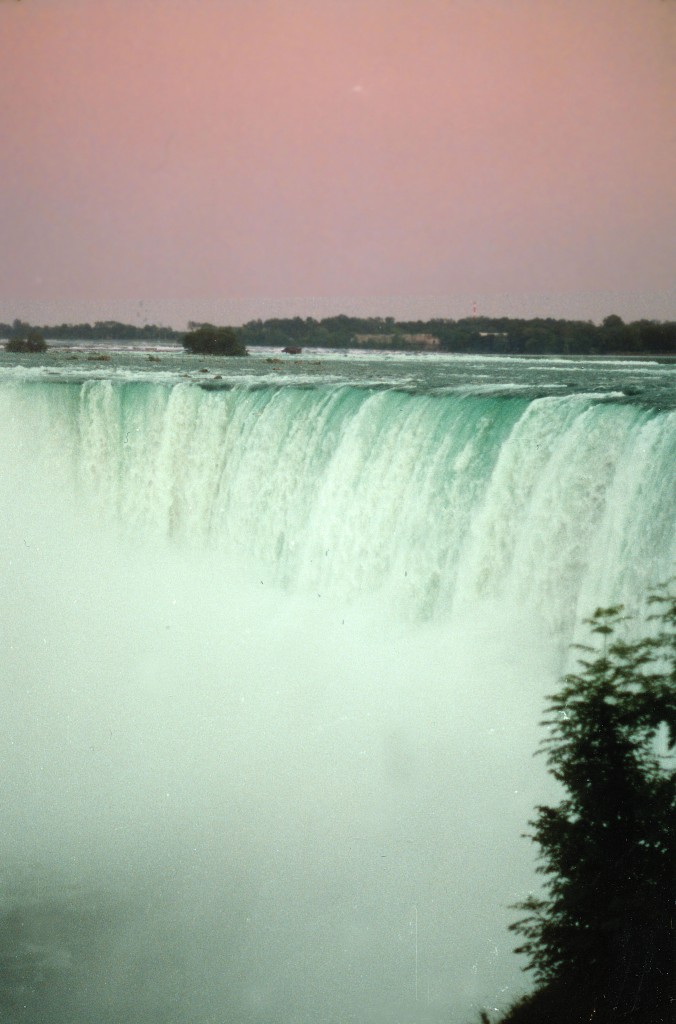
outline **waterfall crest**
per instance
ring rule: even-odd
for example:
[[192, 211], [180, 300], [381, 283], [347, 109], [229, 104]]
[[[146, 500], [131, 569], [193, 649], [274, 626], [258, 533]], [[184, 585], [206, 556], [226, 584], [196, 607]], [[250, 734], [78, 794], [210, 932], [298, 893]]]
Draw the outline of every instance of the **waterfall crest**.
[[401, 614], [423, 618], [447, 615], [486, 599], [544, 613], [553, 626], [570, 625], [571, 616], [604, 602], [638, 600], [643, 591], [674, 572], [676, 415], [581, 394], [531, 399], [477, 395], [427, 395], [352, 386], [261, 386], [208, 390], [192, 384], [165, 385], [97, 380], [74, 385], [34, 384], [3, 391], [4, 419], [15, 424], [14, 437], [34, 462], [37, 446], [46, 465], [61, 467], [91, 518], [111, 524], [125, 536], [209, 549], [223, 559], [242, 562], [271, 582], [296, 591], [319, 591], [348, 600], [374, 594]]

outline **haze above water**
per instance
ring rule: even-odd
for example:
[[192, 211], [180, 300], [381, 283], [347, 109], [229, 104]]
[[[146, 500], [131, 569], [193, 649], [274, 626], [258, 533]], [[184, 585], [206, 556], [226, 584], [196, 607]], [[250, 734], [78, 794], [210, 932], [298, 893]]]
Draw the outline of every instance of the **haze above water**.
[[638, 606], [649, 586], [673, 573], [676, 430], [672, 366], [640, 362], [308, 355], [286, 362], [190, 359], [179, 353], [116, 352], [106, 365], [54, 350], [38, 362], [0, 356], [3, 624], [3, 719], [2, 956], [11, 947], [37, 968], [15, 1020], [154, 1024], [471, 1021], [481, 1007], [504, 1006], [526, 987], [507, 927], [515, 914], [507, 908], [534, 888], [534, 850], [521, 836], [534, 805], [555, 795], [536, 749], [543, 699], [565, 665], [567, 646], [595, 604], [621, 599]]

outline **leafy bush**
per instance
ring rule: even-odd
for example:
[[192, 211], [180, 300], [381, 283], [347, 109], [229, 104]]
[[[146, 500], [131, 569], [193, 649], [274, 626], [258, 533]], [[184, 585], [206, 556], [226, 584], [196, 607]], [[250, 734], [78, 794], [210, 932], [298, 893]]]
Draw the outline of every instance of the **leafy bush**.
[[242, 356], [247, 354], [244, 344], [235, 330], [228, 327], [215, 327], [211, 325], [204, 324], [186, 334], [182, 339], [183, 348], [194, 354], [209, 355]]
[[558, 807], [538, 806], [531, 837], [539, 845], [540, 873], [546, 877], [544, 897], [531, 896], [516, 907], [527, 915], [510, 927], [524, 939], [517, 952], [525, 953], [540, 986], [506, 1015], [504, 1024], [530, 1024], [537, 1021], [566, 1024], [592, 1020], [597, 1024], [626, 1021], [638, 1024], [659, 1024], [671, 1020], [675, 956], [674, 907], [676, 896], [676, 773], [673, 756], [676, 745], [676, 598], [664, 588], [649, 598], [659, 631], [632, 643], [618, 637], [617, 630], [623, 619], [621, 606], [597, 610], [588, 623], [601, 642], [601, 649], [584, 646], [578, 673], [566, 675], [558, 692], [549, 697], [545, 722], [549, 735], [541, 746], [551, 772], [566, 792]]
[[5, 350], [9, 352], [30, 353], [39, 353], [47, 350], [47, 345], [44, 336], [40, 330], [30, 328], [27, 332], [16, 335], [6, 342], [5, 346]]

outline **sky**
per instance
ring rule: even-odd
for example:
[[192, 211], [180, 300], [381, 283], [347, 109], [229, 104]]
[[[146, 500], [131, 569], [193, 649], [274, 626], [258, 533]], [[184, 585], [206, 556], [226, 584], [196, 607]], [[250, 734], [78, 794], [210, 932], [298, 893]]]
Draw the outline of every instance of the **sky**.
[[468, 316], [474, 303], [486, 315], [654, 318], [676, 318], [676, 60], [675, 0], [285, 0], [0, 0], [0, 322], [20, 316], [38, 323], [114, 318], [182, 326], [189, 318], [238, 323], [255, 317], [349, 313], [403, 317]]

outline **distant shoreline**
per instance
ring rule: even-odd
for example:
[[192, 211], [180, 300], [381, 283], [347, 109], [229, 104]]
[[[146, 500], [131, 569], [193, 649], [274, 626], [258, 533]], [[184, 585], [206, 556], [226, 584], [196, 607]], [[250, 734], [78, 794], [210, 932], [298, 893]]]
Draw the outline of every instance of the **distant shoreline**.
[[[241, 326], [227, 328], [240, 347], [248, 350], [265, 349], [296, 354], [304, 350], [347, 352], [416, 353], [573, 358], [670, 359], [676, 357], [676, 321], [643, 320], [626, 323], [617, 314], [610, 314], [600, 323], [544, 318], [521, 319], [476, 316], [459, 320], [397, 321], [392, 318], [364, 318], [341, 315], [318, 320], [298, 317], [250, 321]], [[114, 321], [37, 326], [15, 319], [12, 324], [0, 323], [0, 342], [38, 336], [55, 349], [73, 346], [189, 346], [187, 339], [202, 329], [223, 330], [212, 325], [189, 322], [187, 333], [161, 325], [149, 324], [139, 327]]]

